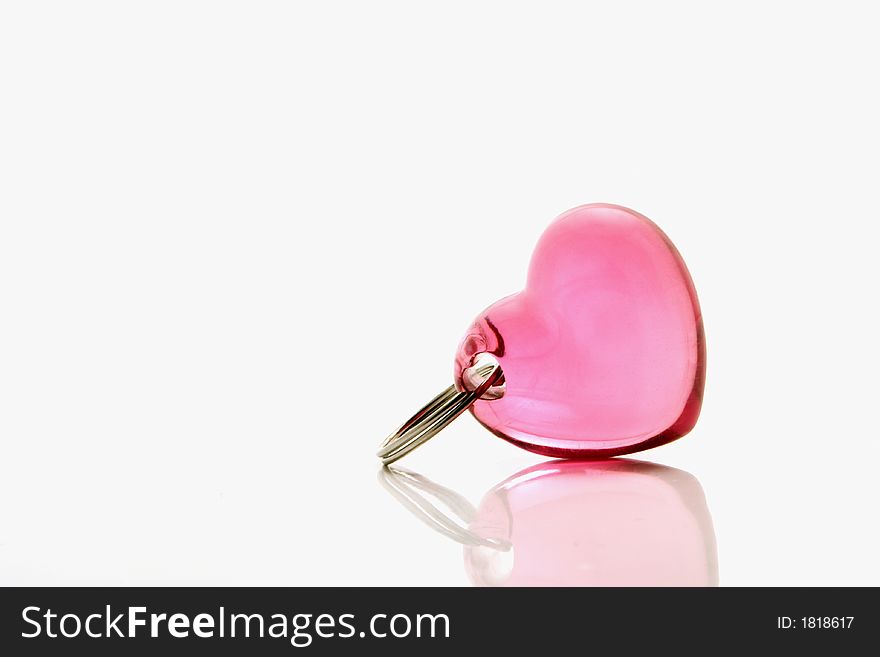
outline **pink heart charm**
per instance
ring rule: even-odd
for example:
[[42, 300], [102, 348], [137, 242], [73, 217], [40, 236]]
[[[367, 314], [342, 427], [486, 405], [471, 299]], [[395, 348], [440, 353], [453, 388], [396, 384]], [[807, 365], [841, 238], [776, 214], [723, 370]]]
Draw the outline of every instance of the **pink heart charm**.
[[705, 373], [705, 348], [701, 314], [693, 284], [682, 258], [665, 234], [647, 218], [624, 207], [594, 203], [570, 210], [555, 220], [541, 236], [532, 258], [525, 290], [496, 302], [478, 317], [463, 340], [456, 355], [455, 379], [458, 390], [473, 390], [475, 383], [462, 376], [481, 353], [489, 353], [499, 361], [504, 377], [503, 397], [492, 388], [470, 408], [475, 417], [493, 433], [527, 450], [546, 455], [573, 458], [600, 458], [639, 451], [672, 441], [693, 429], [700, 411]]

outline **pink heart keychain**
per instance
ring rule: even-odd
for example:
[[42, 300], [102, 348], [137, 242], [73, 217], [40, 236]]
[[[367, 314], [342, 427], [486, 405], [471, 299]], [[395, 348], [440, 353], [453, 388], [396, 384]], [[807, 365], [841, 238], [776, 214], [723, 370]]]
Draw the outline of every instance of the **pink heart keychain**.
[[640, 451], [675, 440], [692, 430], [700, 413], [705, 374], [705, 347], [701, 312], [690, 274], [674, 245], [654, 223], [635, 211], [616, 205], [593, 204], [576, 207], [557, 218], [543, 233], [532, 256], [525, 290], [492, 304], [477, 317], [462, 341], [455, 358], [455, 384], [442, 392], [384, 441], [378, 455], [386, 465], [426, 442], [468, 408], [488, 430], [521, 448], [553, 457], [596, 459]]

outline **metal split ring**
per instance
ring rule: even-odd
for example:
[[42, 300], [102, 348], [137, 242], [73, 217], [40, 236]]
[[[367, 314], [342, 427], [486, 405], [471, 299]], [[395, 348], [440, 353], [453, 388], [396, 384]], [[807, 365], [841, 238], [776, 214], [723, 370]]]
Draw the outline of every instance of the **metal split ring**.
[[486, 361], [476, 363], [472, 366], [478, 378], [483, 380], [473, 391], [459, 391], [454, 385], [447, 388], [424, 406], [383, 442], [377, 455], [385, 466], [409, 453], [429, 440], [465, 411], [491, 388], [503, 380], [502, 371], [497, 361], [493, 358]]

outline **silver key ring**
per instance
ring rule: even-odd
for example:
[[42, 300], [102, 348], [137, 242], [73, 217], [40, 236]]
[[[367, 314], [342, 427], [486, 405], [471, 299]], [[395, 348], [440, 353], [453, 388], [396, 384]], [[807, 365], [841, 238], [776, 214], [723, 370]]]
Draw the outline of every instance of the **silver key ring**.
[[496, 384], [503, 381], [503, 373], [496, 359], [492, 358], [485, 361], [479, 361], [466, 370], [472, 376], [462, 377], [468, 380], [482, 380], [472, 391], [459, 391], [454, 385], [447, 388], [424, 406], [383, 442], [377, 455], [384, 465], [388, 465], [422, 445], [438, 433], [466, 410]]

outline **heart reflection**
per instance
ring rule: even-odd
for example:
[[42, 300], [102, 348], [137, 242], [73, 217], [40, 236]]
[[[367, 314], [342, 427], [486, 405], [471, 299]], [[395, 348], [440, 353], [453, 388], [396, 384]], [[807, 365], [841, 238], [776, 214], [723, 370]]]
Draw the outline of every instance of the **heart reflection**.
[[384, 486], [408, 508], [437, 531], [463, 544], [465, 568], [473, 584], [481, 586], [718, 586], [717, 550], [711, 518], [700, 483], [691, 474], [670, 467], [632, 460], [616, 459], [602, 462], [549, 461], [518, 472], [490, 490], [476, 509], [458, 493], [402, 468], [384, 468], [379, 475]]

